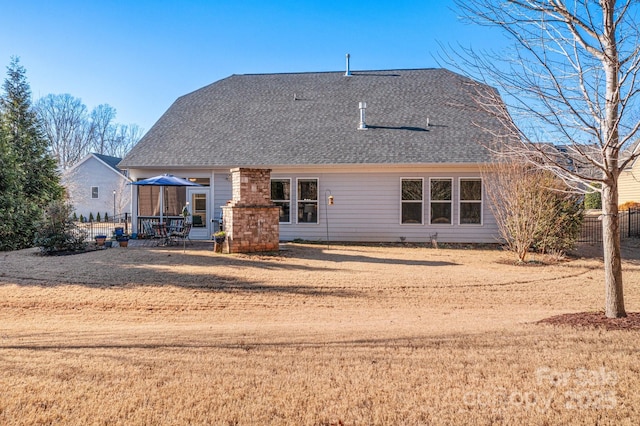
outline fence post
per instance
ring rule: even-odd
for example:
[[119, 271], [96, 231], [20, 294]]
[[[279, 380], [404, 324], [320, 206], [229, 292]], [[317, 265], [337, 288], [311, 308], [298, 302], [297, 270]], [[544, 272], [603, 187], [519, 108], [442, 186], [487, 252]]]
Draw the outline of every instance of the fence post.
[[630, 238], [631, 236], [631, 207], [629, 207], [627, 212], [628, 218], [628, 228], [627, 237]]
[[125, 233], [129, 234], [128, 229], [128, 212], [125, 212]]

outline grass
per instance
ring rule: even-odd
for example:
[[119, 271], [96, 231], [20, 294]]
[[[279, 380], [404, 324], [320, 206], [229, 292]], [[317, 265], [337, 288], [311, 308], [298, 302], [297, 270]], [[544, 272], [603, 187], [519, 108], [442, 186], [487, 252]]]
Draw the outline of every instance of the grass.
[[[43, 258], [28, 250], [3, 254], [0, 265], [0, 424], [311, 424], [637, 424], [640, 419], [640, 340], [637, 332], [570, 328], [536, 324], [538, 320], [561, 313], [600, 310], [603, 301], [601, 259], [579, 258], [551, 265], [517, 266], [505, 262], [506, 255], [498, 250], [430, 249], [418, 247], [332, 246], [294, 244], [279, 255], [219, 255], [195, 244], [183, 254], [182, 248], [142, 248], [112, 249], [65, 257]], [[636, 259], [624, 263], [627, 310], [640, 311], [640, 265]]]

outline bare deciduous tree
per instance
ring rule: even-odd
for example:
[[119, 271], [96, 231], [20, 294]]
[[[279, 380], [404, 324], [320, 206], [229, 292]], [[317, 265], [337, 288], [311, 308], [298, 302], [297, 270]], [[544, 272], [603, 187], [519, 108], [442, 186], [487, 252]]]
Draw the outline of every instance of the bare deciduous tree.
[[63, 170], [68, 169], [90, 152], [118, 157], [122, 157], [138, 142], [142, 135], [142, 130], [136, 124], [124, 125], [115, 123], [116, 109], [107, 104], [101, 104], [88, 113], [87, 108], [80, 99], [75, 98], [68, 94], [58, 95], [49, 94], [36, 102], [36, 109], [40, 123], [49, 142], [50, 150]]
[[101, 104], [93, 109], [90, 114], [91, 136], [91, 143], [93, 152], [100, 154], [111, 155], [107, 153], [107, 147], [111, 142], [114, 124], [112, 123], [116, 116], [116, 109], [107, 104]]
[[87, 109], [81, 100], [68, 94], [55, 95], [50, 94], [36, 101], [35, 107], [40, 123], [49, 142], [51, 152], [58, 162], [59, 167], [65, 170], [74, 164], [87, 154], [90, 146], [90, 134], [91, 130], [88, 124]]
[[[640, 127], [637, 110], [640, 87], [638, 81], [640, 66], [640, 33], [637, 23], [638, 3], [633, 0], [566, 1], [562, 0], [455, 0], [465, 17], [476, 23], [497, 27], [505, 32], [514, 43], [513, 49], [496, 54], [485, 52], [481, 54], [469, 49], [460, 52], [452, 61], [477, 79], [500, 88], [509, 110], [500, 109], [499, 104], [489, 99], [479, 99], [480, 103], [502, 117], [521, 135], [521, 142], [506, 148], [511, 155], [520, 155], [539, 167], [552, 171], [575, 190], [597, 190], [602, 192], [605, 299], [605, 313], [608, 318], [625, 317], [618, 214], [618, 178], [622, 170], [640, 154], [629, 149]], [[549, 148], [548, 142], [563, 146], [561, 151]]]

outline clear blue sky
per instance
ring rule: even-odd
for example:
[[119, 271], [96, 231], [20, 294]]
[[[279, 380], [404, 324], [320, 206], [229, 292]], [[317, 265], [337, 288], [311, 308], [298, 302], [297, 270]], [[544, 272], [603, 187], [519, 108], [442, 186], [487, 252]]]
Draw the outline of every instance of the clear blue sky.
[[504, 44], [485, 28], [461, 23], [451, 1], [421, 0], [368, 1], [360, 0], [281, 0], [211, 0], [207, 1], [129, 0], [57, 0], [0, 0], [0, 62], [3, 81], [11, 56], [18, 56], [26, 69], [34, 100], [45, 95], [68, 93], [81, 99], [89, 109], [106, 102], [118, 110], [116, 121], [123, 124], [136, 124], [148, 131], [176, 98], [232, 74], [257, 73], [333, 71], [344, 70], [346, 53], [351, 53], [352, 70], [367, 70], [435, 67], [440, 43], [485, 49]]

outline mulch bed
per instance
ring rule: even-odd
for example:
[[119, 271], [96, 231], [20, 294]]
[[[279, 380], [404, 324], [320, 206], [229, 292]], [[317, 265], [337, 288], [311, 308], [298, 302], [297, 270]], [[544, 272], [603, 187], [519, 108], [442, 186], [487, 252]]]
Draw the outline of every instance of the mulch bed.
[[544, 319], [537, 322], [539, 324], [547, 324], [564, 326], [568, 326], [576, 328], [597, 328], [609, 330], [619, 330], [636, 331], [640, 330], [640, 312], [627, 313], [627, 317], [623, 318], [612, 319], [605, 316], [604, 312], [582, 312], [559, 315]]

